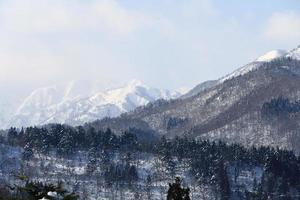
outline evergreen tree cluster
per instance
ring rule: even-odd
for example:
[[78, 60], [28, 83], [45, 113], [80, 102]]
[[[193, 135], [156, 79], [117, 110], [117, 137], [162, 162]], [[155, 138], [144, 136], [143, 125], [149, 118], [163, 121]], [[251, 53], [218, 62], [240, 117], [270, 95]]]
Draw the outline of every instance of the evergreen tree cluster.
[[[138, 180], [137, 166], [131, 164], [132, 157], [131, 153], [151, 153], [161, 158], [171, 175], [175, 175], [177, 162], [183, 161], [189, 166], [190, 172], [200, 184], [205, 184], [213, 186], [220, 196], [220, 199], [229, 199], [232, 194], [232, 190], [231, 186], [232, 178], [228, 172], [230, 167], [241, 169], [245, 166], [256, 166], [263, 169], [263, 176], [261, 180], [257, 180], [253, 190], [247, 192], [248, 199], [268, 199], [280, 196], [288, 197], [292, 191], [297, 191], [300, 195], [300, 158], [290, 151], [271, 148], [272, 147], [246, 148], [237, 144], [233, 144], [229, 145], [222, 142], [198, 141], [187, 137], [181, 138], [168, 139], [164, 137], [154, 141], [145, 142], [138, 139], [135, 133], [126, 132], [120, 135], [116, 135], [109, 128], [105, 131], [96, 131], [91, 127], [87, 128], [79, 127], [70, 127], [62, 125], [53, 125], [49, 128], [37, 127], [30, 127], [25, 129], [19, 130], [12, 128], [8, 131], [8, 136], [5, 141], [11, 145], [18, 145], [23, 147], [24, 151], [23, 155], [24, 159], [30, 159], [34, 151], [45, 153], [52, 150], [56, 151], [61, 155], [68, 155], [80, 150], [84, 150], [88, 152], [88, 172], [92, 174], [98, 165], [106, 166], [104, 172], [105, 181], [108, 185], [117, 183], [121, 184], [124, 182], [131, 184]], [[127, 152], [125, 160], [122, 164], [111, 162], [111, 152], [122, 152], [123, 154]], [[97, 162], [97, 158], [100, 158], [100, 163]]]
[[117, 165], [112, 163], [109, 167], [105, 172], [104, 176], [106, 184], [108, 185], [112, 185], [116, 183], [121, 184], [127, 184], [131, 185], [139, 179], [136, 167], [133, 165], [126, 164], [126, 165], [117, 164]]
[[19, 132], [16, 128], [10, 128], [8, 131], [7, 143], [13, 146], [18, 145], [24, 148], [26, 153], [26, 157], [30, 157], [30, 149], [43, 153], [46, 153], [53, 149], [57, 151], [60, 155], [69, 155], [73, 154], [77, 150], [94, 148], [104, 150], [117, 150], [117, 149], [134, 151], [139, 148], [138, 140], [136, 134], [126, 132], [120, 136], [115, 135], [109, 128], [105, 131], [97, 131], [92, 127], [85, 129], [81, 126], [77, 127], [72, 127], [64, 125], [56, 124], [49, 127], [51, 128], [37, 127], [29, 127], [25, 129], [21, 129]]
[[272, 99], [271, 100], [270, 102], [265, 102], [262, 107], [262, 112], [263, 114], [268, 116], [272, 115], [276, 115], [277, 116], [281, 114], [296, 113], [300, 111], [300, 102], [296, 101], [297, 102], [292, 102], [287, 98], [280, 97]]

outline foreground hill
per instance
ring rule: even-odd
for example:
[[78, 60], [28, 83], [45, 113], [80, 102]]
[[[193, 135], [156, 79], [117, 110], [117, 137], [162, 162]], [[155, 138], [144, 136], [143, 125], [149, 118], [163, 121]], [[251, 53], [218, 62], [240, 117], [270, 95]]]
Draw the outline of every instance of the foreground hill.
[[[289, 52], [279, 51], [272, 51], [221, 79], [211, 85], [198, 93], [189, 97], [171, 101], [158, 101], [117, 118], [97, 121], [91, 124], [98, 129], [109, 127], [118, 132], [133, 128], [156, 133], [156, 134], [170, 137], [186, 135], [199, 138], [212, 139], [221, 139], [230, 142], [238, 142], [247, 145], [268, 145], [291, 149], [299, 151], [300, 134], [298, 134], [300, 120], [297, 108], [297, 102], [300, 98], [300, 47]], [[285, 110], [281, 104], [286, 105], [291, 108]], [[275, 108], [276, 112], [272, 112]]]

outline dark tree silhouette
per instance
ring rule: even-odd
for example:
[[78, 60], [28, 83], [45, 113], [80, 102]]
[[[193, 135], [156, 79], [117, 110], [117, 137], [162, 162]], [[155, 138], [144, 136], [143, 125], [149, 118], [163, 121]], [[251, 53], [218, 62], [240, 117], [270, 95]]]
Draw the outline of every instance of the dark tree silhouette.
[[181, 187], [181, 183], [182, 183], [181, 179], [178, 177], [175, 178], [175, 183], [169, 183], [169, 188], [167, 196], [167, 200], [190, 200], [189, 193], [190, 193], [190, 189], [189, 188], [185, 188]]

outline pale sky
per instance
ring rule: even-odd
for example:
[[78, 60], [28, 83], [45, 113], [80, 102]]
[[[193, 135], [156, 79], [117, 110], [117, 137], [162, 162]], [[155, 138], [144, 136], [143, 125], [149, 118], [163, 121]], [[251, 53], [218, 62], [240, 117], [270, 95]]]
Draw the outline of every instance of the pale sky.
[[253, 60], [262, 54], [273, 49], [292, 49], [300, 44], [300, 0], [294, 0], [122, 0], [0, 0], [0, 90], [14, 88], [20, 88], [26, 91], [32, 88], [74, 80], [99, 80], [103, 85], [111, 83], [120, 84], [132, 79], [139, 79], [152, 86], [160, 88], [175, 89], [183, 86], [191, 87], [205, 80], [216, 79]]

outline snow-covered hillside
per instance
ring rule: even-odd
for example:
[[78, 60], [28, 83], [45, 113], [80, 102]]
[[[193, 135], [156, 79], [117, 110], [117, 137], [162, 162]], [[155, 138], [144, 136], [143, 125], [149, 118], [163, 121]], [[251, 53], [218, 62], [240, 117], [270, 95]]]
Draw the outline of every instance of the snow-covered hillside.
[[21, 105], [19, 106], [6, 125], [2, 125], [2, 128], [13, 126], [21, 127], [22, 126], [39, 125], [49, 123], [67, 123], [73, 125], [83, 124], [83, 123], [107, 117], [115, 117], [125, 112], [131, 111], [137, 107], [142, 106], [159, 99], [167, 99], [176, 98], [182, 95], [178, 92], [171, 92], [167, 90], [153, 88], [148, 86], [137, 80], [132, 80], [122, 87], [104, 91], [99, 90], [96, 85], [89, 82], [74, 82], [74, 81], [64, 85], [57, 85], [48, 87], [40, 88], [32, 92], [29, 96], [25, 98]]
[[[139, 109], [119, 118], [108, 120], [97, 121], [91, 124], [97, 129], [105, 127], [109, 127], [114, 131], [118, 133], [133, 128], [154, 132], [160, 135], [165, 135], [170, 138], [185, 135], [207, 139], [223, 140], [248, 145], [252, 144], [257, 145], [268, 145], [295, 150], [300, 152], [300, 146], [298, 142], [299, 134], [296, 134], [299, 129], [300, 113], [296, 110], [297, 115], [292, 112], [289, 117], [283, 117], [287, 121], [280, 120], [274, 124], [274, 120], [264, 120], [262, 114], [262, 106], [271, 101], [280, 97], [288, 98], [292, 103], [299, 101], [300, 67], [300, 60], [295, 59], [299, 54], [300, 46], [286, 54], [282, 54], [282, 59], [273, 55], [273, 59], [269, 58], [270, 61], [254, 61], [237, 70], [224, 78], [219, 79], [212, 87], [207, 87], [203, 90], [197, 90], [192, 96], [175, 101], [169, 102], [159, 102], [143, 109]], [[197, 88], [201, 88], [202, 84]]]
[[254, 61], [249, 63], [242, 67], [229, 74], [224, 77], [220, 79], [219, 78], [219, 83], [225, 82], [224, 81], [238, 76], [243, 75], [254, 70], [259, 68], [263, 63], [272, 61], [272, 60], [281, 58], [285, 57], [289, 57], [295, 59], [300, 60], [300, 46], [298, 46], [298, 47], [290, 51], [282, 50], [274, 50], [270, 51], [259, 57]]
[[249, 63], [241, 67], [229, 74], [217, 80], [212, 80], [201, 83], [196, 86], [180, 98], [185, 98], [193, 96], [205, 90], [217, 85], [217, 84], [221, 84], [225, 81], [236, 77], [241, 76], [247, 73], [257, 69], [265, 63], [277, 59], [285, 57], [289, 57], [295, 59], [300, 60], [300, 46], [298, 46], [298, 47], [290, 51], [282, 50], [280, 49], [276, 50], [272, 50], [260, 56], [252, 62]]

